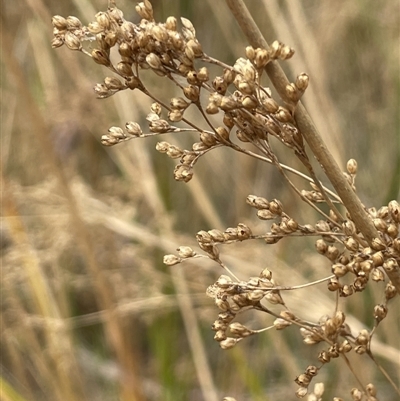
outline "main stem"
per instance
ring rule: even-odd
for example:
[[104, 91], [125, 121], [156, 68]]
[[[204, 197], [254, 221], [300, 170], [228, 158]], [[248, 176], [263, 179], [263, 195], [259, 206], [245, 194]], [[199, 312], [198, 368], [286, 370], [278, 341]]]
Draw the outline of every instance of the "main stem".
[[[356, 226], [371, 246], [373, 238], [379, 238], [379, 234], [365, 210], [360, 200], [353, 190], [339, 167], [320, 136], [311, 118], [303, 105], [300, 101], [296, 107], [294, 116], [299, 129], [314, 155], [338, 194]], [[226, 2], [250, 44], [255, 48], [261, 48], [268, 49], [269, 46], [245, 5], [243, 0], [226, 0]], [[272, 83], [282, 99], [290, 104], [290, 102], [286, 95], [286, 87], [289, 83], [288, 79], [277, 61], [271, 61], [266, 65], [265, 69]], [[386, 272], [397, 291], [400, 295], [400, 272]]]

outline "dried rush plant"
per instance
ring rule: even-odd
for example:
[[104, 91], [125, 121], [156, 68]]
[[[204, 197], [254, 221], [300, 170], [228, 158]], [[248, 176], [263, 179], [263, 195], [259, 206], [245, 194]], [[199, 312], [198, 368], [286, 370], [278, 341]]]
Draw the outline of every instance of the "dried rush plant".
[[[151, 3], [147, 0], [135, 6], [141, 20], [137, 25], [125, 19], [121, 10], [111, 1], [106, 11], [97, 13], [94, 21], [85, 26], [75, 17], [53, 16], [54, 36], [52, 47], [57, 48], [66, 45], [69, 49], [79, 51], [114, 73], [93, 88], [98, 98], [106, 98], [124, 90], [140, 91], [152, 99], [151, 112], [147, 115], [148, 127], [144, 132], [137, 122], [126, 122], [125, 129], [113, 126], [101, 138], [102, 145], [113, 146], [133, 139], [151, 137], [169, 133], [195, 132], [199, 139], [187, 150], [164, 141], [157, 142], [156, 150], [178, 161], [173, 173], [176, 180], [186, 182], [192, 179], [196, 162], [209, 152], [225, 147], [274, 166], [299, 200], [319, 213], [321, 220], [306, 223], [297, 221], [287, 213], [281, 200], [249, 195], [246, 201], [268, 228], [262, 234], [255, 234], [246, 224], [240, 223], [223, 231], [212, 229], [198, 232], [196, 238], [202, 252], [196, 252], [188, 246], [179, 247], [176, 254], [165, 255], [164, 264], [172, 266], [193, 258], [209, 258], [221, 267], [225, 273], [207, 288], [206, 294], [214, 300], [219, 313], [211, 328], [222, 349], [230, 349], [245, 339], [269, 329], [284, 330], [291, 326], [297, 327], [306, 346], [323, 345], [315, 353], [315, 364], [305, 368], [294, 381], [299, 385], [295, 395], [312, 400], [321, 400], [324, 392], [324, 382], [313, 383], [321, 370], [337, 357], [353, 377], [355, 386], [346, 390], [352, 400], [378, 400], [376, 385], [364, 381], [362, 373], [353, 368], [351, 358], [370, 358], [396, 393], [400, 395], [400, 389], [374, 356], [371, 345], [382, 321], [390, 318], [394, 311], [390, 302], [400, 291], [400, 205], [394, 200], [379, 208], [366, 208], [356, 195], [355, 182], [358, 164], [353, 158], [347, 162], [347, 172], [341, 171], [321, 139], [300, 100], [309, 83], [309, 76], [303, 72], [290, 84], [277, 62], [290, 59], [295, 52], [292, 48], [277, 41], [268, 46], [241, 0], [226, 0], [251, 45], [245, 49], [245, 57], [241, 57], [231, 66], [206, 54], [196, 36], [195, 29], [189, 19], [170, 17], [164, 22], [155, 22]], [[256, 240], [272, 246], [285, 237], [315, 237], [315, 251], [329, 260], [330, 272], [318, 281], [296, 286], [276, 285], [271, 268], [264, 268], [257, 277], [239, 278], [223, 261], [220, 255], [220, 245]], [[336, 299], [336, 307], [329, 316], [321, 316], [318, 321], [310, 322], [293, 312], [285, 302], [285, 292], [312, 286], [326, 281], [326, 288]], [[373, 326], [358, 332], [348, 324], [342, 305], [347, 297], [361, 297], [368, 286], [382, 286], [382, 301], [371, 307]], [[183, 95], [166, 101], [156, 98], [142, 81], [143, 74], [149, 72], [175, 83]], [[236, 318], [251, 309], [271, 316], [271, 326], [256, 330], [237, 322]], [[280, 146], [289, 149], [293, 159], [299, 160], [306, 170], [306, 174], [281, 163], [274, 149]], [[335, 191], [328, 189], [317, 177], [310, 154], [318, 160]], [[204, 123], [202, 127], [186, 117], [187, 108], [198, 108]], [[300, 189], [290, 179], [291, 174], [299, 176], [311, 186], [311, 190]], [[272, 97], [270, 89], [262, 84], [268, 77], [282, 99], [277, 101]], [[220, 67], [220, 76], [210, 76], [208, 65]], [[211, 115], [220, 116], [220, 124], [214, 124]]]

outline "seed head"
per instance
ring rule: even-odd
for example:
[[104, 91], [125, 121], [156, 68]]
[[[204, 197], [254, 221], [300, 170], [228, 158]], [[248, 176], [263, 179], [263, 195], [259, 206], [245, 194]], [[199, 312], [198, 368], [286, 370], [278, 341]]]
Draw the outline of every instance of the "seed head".
[[80, 50], [82, 49], [82, 45], [81, 42], [77, 36], [72, 33], [68, 31], [65, 35], [64, 38], [64, 42], [69, 49], [74, 50]]
[[297, 76], [295, 84], [296, 88], [300, 91], [303, 92], [307, 89], [309, 82], [309, 76], [305, 73], [301, 73], [301, 74]]
[[181, 262], [181, 258], [180, 258], [175, 255], [169, 254], [170, 255], [165, 255], [163, 259], [163, 263], [169, 266], [175, 265]]

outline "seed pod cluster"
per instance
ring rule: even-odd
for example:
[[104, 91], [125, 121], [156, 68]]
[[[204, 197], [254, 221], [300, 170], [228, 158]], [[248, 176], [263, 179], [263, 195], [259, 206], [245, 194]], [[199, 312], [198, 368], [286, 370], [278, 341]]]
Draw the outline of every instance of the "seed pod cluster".
[[[233, 321], [237, 315], [247, 309], [260, 307], [260, 303], [263, 299], [272, 304], [284, 304], [280, 294], [279, 290], [275, 289], [276, 285], [272, 278], [272, 274], [270, 270], [266, 268], [260, 273], [258, 277], [250, 277], [247, 282], [243, 281], [239, 282], [226, 275], [221, 275], [213, 285], [209, 286], [206, 293], [209, 297], [213, 298], [216, 305], [220, 311], [218, 318], [211, 327], [216, 332], [214, 339], [219, 342], [222, 349], [231, 348], [236, 345], [238, 341], [244, 338], [258, 333], [260, 331], [250, 329], [242, 324]], [[295, 320], [294, 315], [287, 311], [283, 311], [281, 321], [277, 321], [274, 325], [278, 330], [291, 325], [290, 320]], [[206, 242], [211, 240], [207, 232], [199, 232], [198, 236], [203, 238]], [[221, 233], [213, 233], [217, 236]]]

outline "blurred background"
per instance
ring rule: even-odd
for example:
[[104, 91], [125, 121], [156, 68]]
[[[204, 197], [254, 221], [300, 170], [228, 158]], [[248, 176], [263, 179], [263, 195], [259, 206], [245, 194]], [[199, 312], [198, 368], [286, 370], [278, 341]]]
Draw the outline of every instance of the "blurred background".
[[[107, 0], [18, 0], [2, 2], [1, 112], [2, 209], [1, 232], [1, 399], [17, 401], [87, 401], [219, 400], [228, 395], [240, 400], [294, 400], [294, 378], [315, 361], [320, 348], [304, 346], [297, 328], [267, 332], [239, 343], [233, 350], [222, 351], [214, 340], [210, 327], [219, 312], [204, 291], [222, 273], [218, 265], [200, 260], [168, 268], [162, 264], [163, 254], [174, 253], [179, 244], [196, 247], [194, 236], [200, 229], [235, 227], [240, 221], [249, 225], [256, 234], [267, 230], [244, 201], [249, 194], [281, 199], [287, 213], [303, 224], [320, 219], [299, 202], [273, 168], [224, 148], [215, 150], [201, 159], [189, 184], [175, 182], [172, 173], [175, 163], [154, 149], [158, 138], [139, 139], [111, 148], [101, 147], [100, 138], [112, 126], [124, 126], [126, 121], [138, 121], [145, 131], [145, 118], [151, 102], [137, 92], [124, 92], [103, 100], [96, 100], [92, 87], [111, 73], [76, 51], [51, 48], [53, 15], [74, 15], [87, 25], [97, 12], [107, 9]], [[296, 55], [282, 66], [292, 80], [303, 71], [310, 75], [310, 86], [303, 100], [323, 137], [342, 168], [350, 157], [358, 161], [357, 191], [364, 204], [378, 208], [392, 199], [399, 200], [400, 164], [400, 62], [399, 57], [400, 3], [372, 1], [261, 0], [246, 2], [269, 43], [277, 39], [296, 48]], [[289, 239], [269, 247], [261, 241], [221, 247], [221, 257], [242, 280], [256, 275], [267, 266], [281, 285], [298, 285], [330, 275], [330, 264], [314, 251], [313, 240]], [[190, 18], [206, 53], [229, 64], [244, 55], [245, 40], [224, 1], [153, 0], [155, 19], [163, 22], [169, 15]], [[289, 307], [304, 318], [315, 319], [334, 310], [335, 300], [324, 284], [283, 295]], [[398, 314], [381, 323], [373, 350], [380, 364], [398, 380], [400, 324]], [[383, 300], [383, 284], [372, 284], [366, 292], [341, 303], [355, 331], [373, 325], [372, 307]], [[327, 399], [338, 396], [349, 398], [347, 391], [356, 385], [347, 368], [337, 360], [327, 365], [315, 380], [325, 382]], [[363, 380], [378, 385], [380, 399], [393, 400], [397, 398], [385, 379], [364, 355], [351, 360], [356, 370], [363, 370]], [[149, 72], [145, 82], [154, 94], [165, 101], [177, 94], [174, 86]], [[241, 321], [255, 330], [272, 324], [272, 319], [259, 313], [245, 315]], [[188, 149], [197, 137], [184, 134], [160, 138]], [[126, 18], [138, 23], [133, 0], [116, 1]], [[279, 154], [283, 162], [301, 168], [285, 150]], [[295, 181], [302, 188], [309, 189], [305, 182]]]

